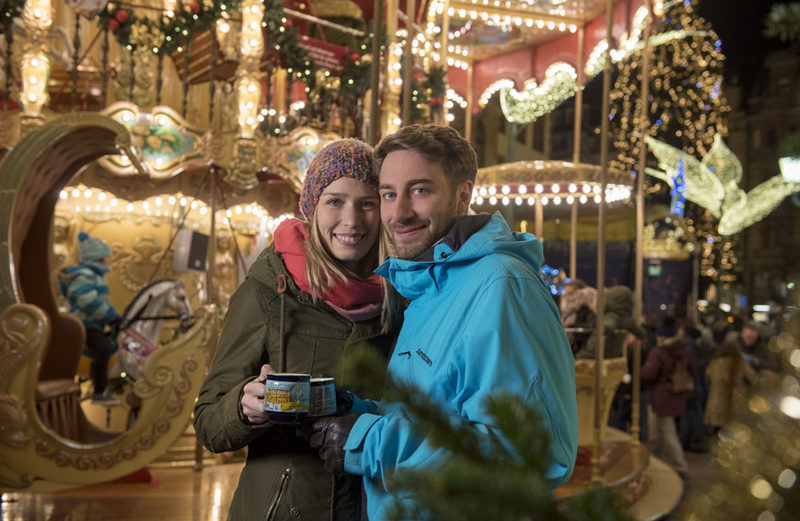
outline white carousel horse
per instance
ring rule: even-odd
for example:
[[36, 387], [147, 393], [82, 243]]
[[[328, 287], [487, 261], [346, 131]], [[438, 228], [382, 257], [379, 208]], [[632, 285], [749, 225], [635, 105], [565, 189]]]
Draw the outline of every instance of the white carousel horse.
[[[138, 380], [143, 374], [146, 360], [158, 347], [164, 319], [178, 319], [183, 327], [189, 327], [194, 321], [194, 314], [187, 297], [182, 281], [173, 279], [160, 279], [141, 289], [128, 305], [121, 317], [119, 327], [119, 370], [111, 371], [116, 375], [124, 371], [133, 378]], [[176, 314], [167, 315], [165, 310], [170, 310]]]

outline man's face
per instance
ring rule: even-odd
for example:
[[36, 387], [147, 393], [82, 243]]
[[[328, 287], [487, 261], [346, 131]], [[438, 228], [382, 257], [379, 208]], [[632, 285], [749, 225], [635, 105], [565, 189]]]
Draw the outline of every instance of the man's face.
[[444, 235], [453, 223], [454, 219], [467, 213], [473, 185], [472, 181], [463, 181], [456, 189], [454, 197], [441, 164], [428, 161], [417, 152], [408, 150], [396, 150], [388, 154], [382, 164], [380, 175], [381, 219], [397, 256], [402, 259], [413, 259], [432, 245]]
[[750, 347], [754, 345], [758, 339], [759, 335], [757, 331], [748, 327], [744, 327], [740, 333], [743, 344], [747, 347]]

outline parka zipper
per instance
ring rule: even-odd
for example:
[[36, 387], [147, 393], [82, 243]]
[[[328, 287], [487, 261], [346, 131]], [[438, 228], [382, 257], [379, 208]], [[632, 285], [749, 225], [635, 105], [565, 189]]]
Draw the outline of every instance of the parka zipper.
[[282, 472], [279, 488], [271, 505], [267, 512], [266, 521], [270, 521], [274, 519], [277, 507], [281, 499], [287, 483], [289, 474], [291, 469], [287, 467], [283, 473]]

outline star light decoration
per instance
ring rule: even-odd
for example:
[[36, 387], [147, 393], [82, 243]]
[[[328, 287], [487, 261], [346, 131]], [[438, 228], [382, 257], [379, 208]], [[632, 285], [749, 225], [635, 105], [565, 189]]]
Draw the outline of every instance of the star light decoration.
[[719, 219], [718, 232], [723, 235], [730, 235], [738, 232], [760, 220], [770, 213], [789, 195], [800, 190], [800, 184], [787, 181], [780, 175], [776, 175], [747, 192], [738, 187], [742, 177], [742, 166], [738, 159], [724, 143], [720, 136], [716, 135], [710, 151], [699, 161], [695, 158], [672, 146], [649, 137], [644, 138], [646, 143], [658, 160], [661, 170], [646, 167], [646, 173], [667, 183], [672, 190], [676, 189], [678, 179], [682, 176], [686, 179], [683, 193], [686, 199], [708, 209], [714, 217]]

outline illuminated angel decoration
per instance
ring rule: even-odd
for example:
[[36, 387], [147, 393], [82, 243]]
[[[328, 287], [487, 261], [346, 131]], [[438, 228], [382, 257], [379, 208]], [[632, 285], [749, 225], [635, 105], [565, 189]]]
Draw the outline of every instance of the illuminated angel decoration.
[[682, 169], [685, 182], [683, 195], [688, 200], [710, 210], [713, 215], [720, 219], [718, 230], [721, 235], [734, 234], [762, 219], [771, 212], [788, 196], [795, 192], [800, 192], [800, 183], [787, 182], [781, 175], [776, 175], [747, 192], [738, 187], [742, 177], [742, 167], [740, 161], [724, 143], [720, 136], [716, 134], [713, 146], [701, 161], [672, 146], [649, 137], [645, 138], [646, 143], [658, 160], [660, 169], [646, 168], [646, 173], [665, 182], [673, 189]]

